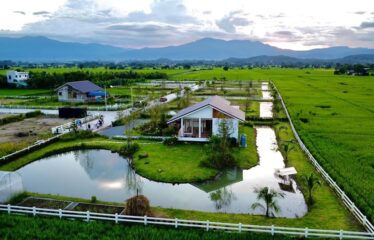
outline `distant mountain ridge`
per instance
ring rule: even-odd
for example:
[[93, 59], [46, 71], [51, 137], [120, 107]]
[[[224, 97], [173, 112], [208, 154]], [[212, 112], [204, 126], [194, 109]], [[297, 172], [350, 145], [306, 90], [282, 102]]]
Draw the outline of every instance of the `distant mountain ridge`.
[[206, 38], [178, 46], [173, 46], [158, 48], [128, 49], [99, 44], [88, 44], [56, 41], [45, 37], [28, 37], [15, 38], [0, 37], [0, 60], [27, 61], [50, 61], [118, 61], [141, 60], [154, 60], [162, 58], [173, 60], [210, 60], [219, 61], [227, 59], [243, 59], [256, 58], [263, 61], [273, 61], [277, 62], [282, 61], [308, 61], [312, 59], [333, 61], [337, 59], [345, 58], [352, 55], [358, 55], [361, 57], [351, 58], [347, 60], [352, 61], [356, 60], [361, 62], [364, 57], [368, 61], [372, 61], [371, 54], [374, 54], [374, 49], [362, 48], [336, 47], [298, 51], [277, 48], [257, 41], [243, 40], [232, 40], [228, 41], [210, 38]]

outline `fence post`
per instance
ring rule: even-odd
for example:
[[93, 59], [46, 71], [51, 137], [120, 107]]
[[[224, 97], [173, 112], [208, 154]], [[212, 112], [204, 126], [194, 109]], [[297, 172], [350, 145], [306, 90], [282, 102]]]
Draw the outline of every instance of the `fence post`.
[[61, 220], [62, 216], [62, 209], [59, 209], [59, 217]]
[[89, 221], [90, 219], [90, 212], [88, 210], [86, 213], [86, 220]]
[[33, 215], [34, 216], [36, 216], [36, 209], [35, 205], [32, 209]]
[[147, 215], [145, 215], [144, 218], [144, 225], [147, 225]]
[[178, 228], [178, 220], [179, 219], [175, 218], [175, 228]]
[[209, 220], [207, 220], [206, 223], [206, 231], [209, 231]]
[[115, 222], [117, 225], [118, 221], [118, 213], [115, 213]]
[[239, 223], [238, 226], [238, 231], [241, 232], [242, 230], [242, 223]]
[[340, 230], [339, 238], [340, 240], [343, 239], [343, 230]]
[[8, 203], [7, 208], [8, 214], [12, 213], [11, 212], [11, 205], [9, 204]]
[[305, 230], [305, 234], [304, 235], [306, 239], [308, 236], [308, 228], [306, 226]]
[[273, 224], [271, 227], [271, 235], [274, 236], [275, 231], [274, 226]]

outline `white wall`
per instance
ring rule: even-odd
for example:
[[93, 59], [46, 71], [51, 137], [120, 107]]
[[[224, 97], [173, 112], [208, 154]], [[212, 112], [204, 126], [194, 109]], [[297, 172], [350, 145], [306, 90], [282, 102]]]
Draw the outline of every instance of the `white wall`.
[[206, 118], [211, 119], [213, 116], [213, 111], [211, 107], [209, 106], [206, 107], [190, 114], [184, 116], [184, 118]]
[[239, 120], [235, 119], [225, 119], [213, 118], [213, 124], [212, 129], [213, 127], [213, 133], [214, 135], [219, 134], [219, 125], [221, 121], [226, 121], [230, 127], [230, 133], [231, 131], [230, 137], [236, 138], [238, 141], [239, 133]]
[[11, 71], [7, 71], [7, 82], [11, 84], [15, 84], [21, 86], [27, 86], [27, 82], [29, 78], [29, 76], [28, 72], [23, 72]]

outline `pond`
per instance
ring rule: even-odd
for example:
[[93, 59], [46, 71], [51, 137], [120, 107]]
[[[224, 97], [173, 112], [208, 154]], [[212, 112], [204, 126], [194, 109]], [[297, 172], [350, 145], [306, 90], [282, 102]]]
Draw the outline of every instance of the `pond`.
[[252, 210], [249, 206], [256, 201], [255, 189], [266, 186], [285, 193], [285, 197], [277, 200], [282, 211], [277, 215], [291, 218], [303, 216], [307, 211], [303, 196], [299, 190], [292, 192], [282, 191], [279, 184], [281, 180], [274, 175], [275, 169], [284, 167], [283, 157], [277, 149], [274, 131], [268, 127], [257, 127], [257, 144], [260, 160], [259, 165], [247, 170], [234, 169], [227, 171], [214, 180], [195, 184], [173, 184], [151, 181], [136, 174], [129, 166], [126, 159], [115, 153], [105, 150], [85, 150], [73, 151], [44, 158], [29, 164], [17, 170], [22, 176], [26, 191], [84, 198], [95, 196], [100, 200], [107, 201], [122, 202], [139, 192], [148, 198], [153, 206], [212, 212], [245, 213], [264, 214], [260, 209]]

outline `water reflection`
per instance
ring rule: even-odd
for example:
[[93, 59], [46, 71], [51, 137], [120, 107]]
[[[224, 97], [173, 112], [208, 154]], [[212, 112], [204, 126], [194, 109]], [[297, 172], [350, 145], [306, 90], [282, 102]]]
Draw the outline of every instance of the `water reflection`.
[[225, 210], [231, 205], [232, 201], [236, 199], [235, 195], [232, 191], [232, 190], [226, 187], [224, 187], [210, 193], [210, 199], [214, 204], [216, 210]]
[[[234, 169], [226, 171], [219, 176], [215, 180], [197, 184], [170, 184], [151, 181], [136, 174], [128, 165], [127, 161], [116, 153], [105, 150], [83, 150], [64, 153], [45, 158], [27, 165], [17, 171], [22, 175], [26, 190], [34, 192], [85, 198], [96, 196], [99, 200], [121, 202], [135, 195], [137, 191], [148, 197], [153, 206], [215, 212], [263, 214], [258, 210], [251, 210], [250, 205], [257, 200], [254, 189], [267, 186], [281, 192], [279, 185], [281, 181], [274, 175], [275, 169], [284, 167], [283, 158], [277, 149], [274, 131], [268, 127], [258, 127], [256, 143], [260, 160], [259, 165], [247, 170]], [[286, 194], [284, 199], [279, 200], [281, 211], [278, 216], [290, 217], [303, 216], [307, 210], [303, 196], [297, 189], [295, 192], [282, 191]]]

